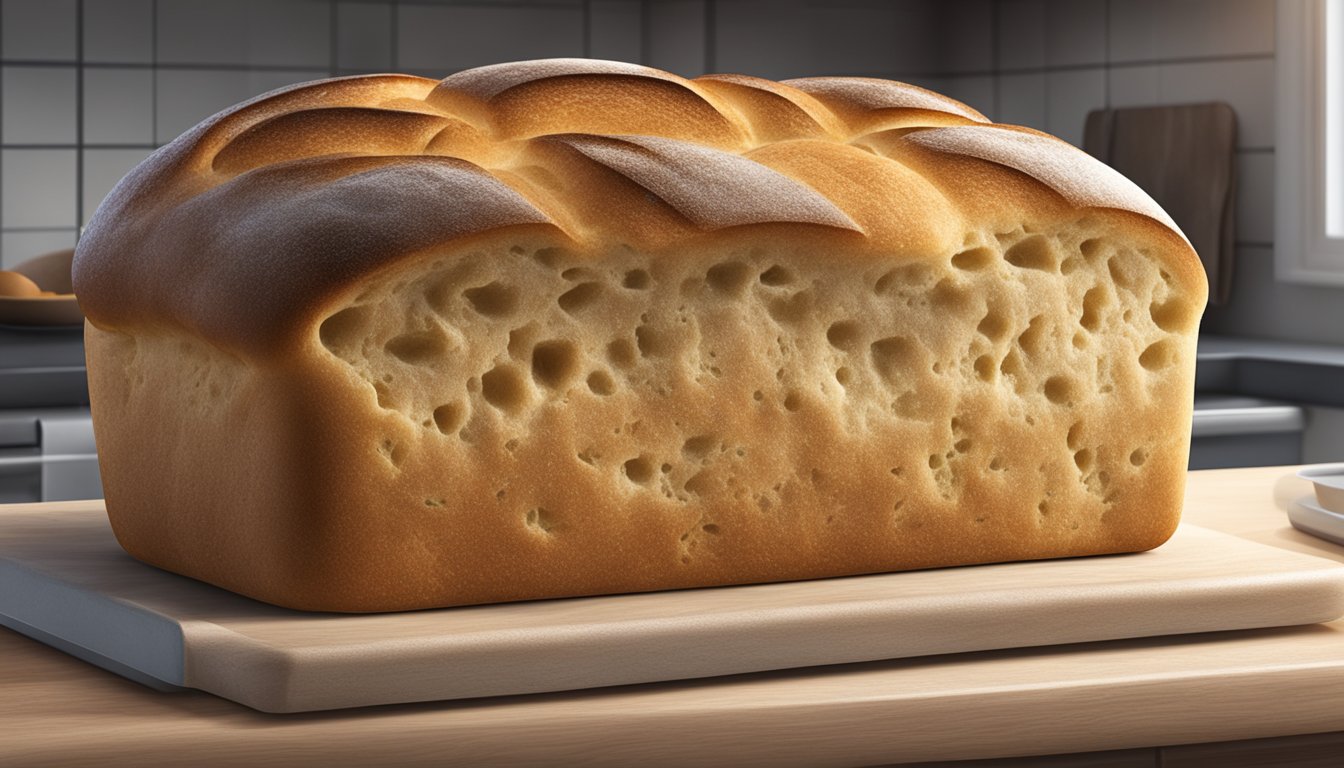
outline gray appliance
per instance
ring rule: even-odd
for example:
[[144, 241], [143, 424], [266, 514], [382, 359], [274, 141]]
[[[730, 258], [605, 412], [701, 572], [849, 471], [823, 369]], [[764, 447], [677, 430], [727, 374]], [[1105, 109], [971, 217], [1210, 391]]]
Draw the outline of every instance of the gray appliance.
[[22, 328], [0, 325], [0, 503], [70, 500], [102, 497], [90, 412], [81, 328]]

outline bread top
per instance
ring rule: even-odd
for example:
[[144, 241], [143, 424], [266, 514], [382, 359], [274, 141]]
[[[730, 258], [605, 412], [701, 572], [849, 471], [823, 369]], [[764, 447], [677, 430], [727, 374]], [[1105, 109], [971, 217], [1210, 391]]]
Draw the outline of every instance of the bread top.
[[993, 124], [969, 106], [918, 87], [877, 78], [823, 77], [778, 82], [738, 75], [709, 75], [692, 80], [634, 64], [581, 59], [552, 59], [480, 67], [437, 81], [400, 74], [329, 79], [276, 90], [215, 115], [156, 152], [120, 181], [96, 212], [76, 249], [73, 284], [89, 322], [108, 330], [182, 329], [248, 357], [281, 354], [314, 335], [317, 323], [381, 271], [483, 238], [499, 245], [523, 227], [589, 259], [622, 247], [675, 257], [678, 250], [731, 243], [815, 242], [820, 258], [946, 259], [962, 246], [966, 232], [1048, 216], [1086, 215], [1099, 209], [1125, 218], [1138, 239], [1163, 245], [1157, 255], [1184, 284], [1203, 286], [1203, 269], [1171, 218], [1131, 181], [1074, 147], [1032, 129]]

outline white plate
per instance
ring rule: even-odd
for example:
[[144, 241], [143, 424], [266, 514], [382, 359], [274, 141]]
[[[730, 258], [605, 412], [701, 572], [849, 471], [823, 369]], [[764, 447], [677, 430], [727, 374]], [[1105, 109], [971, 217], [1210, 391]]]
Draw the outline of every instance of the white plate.
[[1344, 545], [1344, 515], [1326, 509], [1310, 496], [1303, 496], [1288, 504], [1288, 517], [1293, 527], [1305, 533], [1339, 544]]
[[1324, 464], [1304, 468], [1298, 472], [1298, 476], [1313, 483], [1315, 488], [1316, 500], [1319, 505], [1327, 510], [1338, 513], [1344, 513], [1344, 464]]

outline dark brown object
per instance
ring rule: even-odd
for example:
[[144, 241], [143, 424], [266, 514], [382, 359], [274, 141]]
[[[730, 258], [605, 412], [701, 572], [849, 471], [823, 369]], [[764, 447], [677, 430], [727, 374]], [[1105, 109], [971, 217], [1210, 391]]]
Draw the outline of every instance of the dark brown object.
[[1229, 104], [1218, 103], [1097, 110], [1087, 115], [1083, 149], [1137, 183], [1175, 220], [1199, 255], [1208, 275], [1211, 304], [1225, 304], [1230, 292], [1234, 258], [1236, 116]]

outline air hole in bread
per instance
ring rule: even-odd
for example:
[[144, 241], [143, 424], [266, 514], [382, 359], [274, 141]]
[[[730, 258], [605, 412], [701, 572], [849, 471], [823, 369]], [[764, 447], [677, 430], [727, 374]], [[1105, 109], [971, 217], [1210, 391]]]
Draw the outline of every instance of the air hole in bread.
[[1108, 298], [1104, 288], [1100, 286], [1096, 286], [1086, 292], [1083, 298], [1083, 307], [1080, 324], [1089, 331], [1095, 332], [1100, 329], [1103, 310], [1107, 303]]
[[978, 271], [986, 268], [996, 261], [996, 254], [988, 248], [980, 247], [959, 252], [952, 257], [952, 265], [959, 269], [969, 271]]
[[1055, 271], [1057, 266], [1055, 253], [1048, 239], [1040, 235], [1032, 235], [1014, 244], [1005, 254], [1005, 260], [1017, 268], [1045, 271]]
[[627, 460], [623, 465], [623, 471], [625, 475], [631, 482], [642, 485], [648, 484], [653, 479], [654, 473], [653, 463], [644, 455]]
[[369, 310], [363, 307], [350, 307], [334, 314], [325, 320], [319, 327], [319, 339], [326, 348], [334, 353], [341, 351], [349, 352], [361, 345], [370, 314]]
[[616, 387], [615, 382], [610, 374], [605, 371], [598, 370], [590, 373], [586, 380], [587, 385], [590, 391], [601, 396], [608, 396], [614, 394]]
[[514, 329], [509, 332], [507, 345], [506, 349], [510, 357], [516, 360], [524, 360], [534, 340], [539, 334], [539, 327], [532, 322], [527, 325]]
[[978, 378], [983, 381], [988, 382], [992, 382], [995, 377], [995, 363], [993, 357], [987, 353], [976, 358], [973, 366]]
[[843, 366], [836, 370], [835, 375], [837, 382], [843, 386], [848, 387], [853, 381], [853, 370], [847, 367]]
[[557, 302], [561, 309], [570, 314], [574, 314], [595, 302], [600, 296], [603, 290], [602, 284], [597, 282], [584, 282], [575, 286], [558, 297]]
[[635, 329], [636, 345], [640, 354], [645, 357], [657, 357], [666, 356], [671, 353], [673, 345], [664, 333], [646, 325], [642, 325]]
[[958, 453], [965, 453], [969, 451], [972, 446], [972, 441], [966, 437], [954, 443], [954, 450]]
[[774, 265], [760, 274], [759, 279], [762, 284], [773, 287], [787, 286], [794, 282], [795, 278], [791, 270], [779, 265]]
[[1105, 249], [1105, 242], [1098, 238], [1091, 238], [1083, 241], [1079, 247], [1079, 251], [1084, 257], [1090, 261], [1095, 259], [1101, 256]]
[[1191, 314], [1189, 307], [1177, 298], [1172, 298], [1165, 302], [1153, 302], [1150, 306], [1150, 316], [1154, 323], [1161, 329], [1168, 332], [1182, 332], [1188, 327]]
[[[548, 269], [556, 269], [565, 257], [565, 253], [562, 249], [554, 247], [542, 248], [532, 254], [532, 258], [537, 262]], [[523, 249], [516, 246], [510, 249], [512, 253], [519, 254], [524, 253]]]
[[964, 313], [970, 308], [971, 295], [968, 289], [956, 284], [952, 279], [944, 278], [937, 283], [932, 290], [929, 297], [932, 304], [936, 310], [942, 313]]
[[1087, 448], [1081, 448], [1074, 452], [1074, 461], [1079, 470], [1083, 472], [1087, 472], [1091, 470], [1095, 458], [1093, 452]]
[[607, 359], [613, 364], [622, 368], [627, 368], [633, 365], [637, 359], [636, 346], [628, 339], [622, 338], [611, 341], [607, 347]]
[[433, 412], [433, 422], [442, 434], [449, 435], [456, 433], [462, 426], [465, 420], [465, 407], [459, 403], [449, 403], [437, 407]]
[[712, 523], [708, 523], [701, 526], [701, 530], [710, 535], [718, 535], [720, 532], [720, 527], [716, 524]]
[[550, 340], [539, 343], [533, 348], [531, 365], [533, 378], [540, 384], [553, 389], [563, 388], [578, 374], [580, 361], [578, 349], [574, 343], [566, 340]]
[[399, 468], [404, 460], [406, 451], [405, 447], [390, 438], [385, 438], [379, 443], [378, 450], [379, 454], [393, 466]]
[[906, 290], [921, 290], [927, 288], [932, 281], [936, 273], [931, 265], [924, 263], [913, 263], [896, 268], [889, 271], [879, 278], [874, 287], [874, 291], [879, 294], [885, 294], [898, 292]]
[[847, 351], [852, 351], [857, 346], [861, 333], [861, 327], [857, 322], [848, 320], [834, 322], [827, 330], [827, 340], [834, 347]]
[[625, 273], [622, 283], [623, 287], [634, 290], [647, 290], [651, 285], [651, 278], [647, 270], [641, 269], [632, 269]]
[[989, 469], [993, 471], [1003, 471], [1006, 467], [1002, 457], [994, 456], [989, 463]]
[[538, 508], [529, 509], [525, 516], [525, 523], [527, 527], [537, 532], [544, 534], [549, 534], [556, 528], [556, 522], [550, 512], [543, 508]]
[[445, 340], [441, 335], [430, 331], [401, 334], [391, 339], [384, 345], [387, 352], [403, 362], [414, 365], [426, 364], [442, 358], [446, 350]]
[[375, 392], [377, 404], [381, 408], [393, 411], [396, 407], [395, 399], [391, 390], [385, 382], [374, 382], [373, 387]]
[[577, 281], [586, 278], [593, 278], [595, 274], [593, 270], [582, 267], [570, 267], [561, 272], [561, 278], [567, 281]]
[[798, 411], [802, 405], [802, 397], [796, 392], [791, 391], [786, 396], [783, 402], [783, 406], [787, 411], [794, 412]]
[[520, 372], [512, 366], [506, 365], [494, 368], [481, 376], [481, 394], [488, 403], [503, 411], [511, 413], [519, 411], [526, 403], [528, 398], [527, 385]]
[[1150, 345], [1140, 355], [1139, 362], [1144, 368], [1150, 371], [1158, 371], [1173, 365], [1177, 362], [1177, 347], [1169, 340], [1161, 340]]
[[875, 369], [882, 378], [889, 382], [896, 382], [903, 378], [908, 371], [912, 371], [917, 367], [918, 357], [916, 345], [909, 338], [894, 336], [877, 340], [870, 345], [870, 352]]
[[701, 459], [709, 455], [714, 449], [719, 440], [714, 434], [705, 434], [691, 437], [686, 440], [683, 444], [682, 451], [688, 457], [696, 459]]
[[1069, 256], [1060, 264], [1060, 272], [1064, 275], [1070, 275], [1083, 265], [1083, 260], [1076, 256]]
[[1075, 422], [1070, 428], [1066, 436], [1066, 444], [1069, 449], [1076, 449], [1079, 445], [1082, 432], [1082, 422]]
[[1043, 393], [1050, 402], [1057, 405], [1071, 405], [1074, 399], [1074, 384], [1070, 378], [1060, 375], [1056, 375], [1047, 379], [1043, 387]]
[[988, 338], [997, 341], [1005, 338], [1010, 329], [1007, 317], [1000, 311], [992, 307], [988, 310], [977, 326], [977, 331]]
[[1017, 345], [1025, 352], [1030, 355], [1036, 355], [1040, 353], [1042, 348], [1042, 339], [1046, 323], [1044, 316], [1039, 315], [1034, 317], [1029, 321], [1028, 326], [1017, 338]]
[[788, 297], [772, 297], [767, 302], [767, 311], [776, 322], [783, 323], [796, 323], [810, 316], [812, 309], [812, 297], [808, 291], [801, 291]]
[[740, 295], [750, 281], [751, 275], [751, 269], [745, 263], [734, 261], [714, 265], [707, 270], [705, 278], [707, 284], [714, 290], [732, 295]]
[[477, 313], [492, 317], [502, 317], [510, 315], [516, 310], [518, 299], [518, 289], [498, 282], [492, 282], [485, 285], [463, 291], [463, 296]]
[[1148, 452], [1143, 448], [1138, 448], [1131, 452], [1129, 459], [1131, 465], [1138, 467], [1143, 465], [1146, 461], [1148, 457]]

